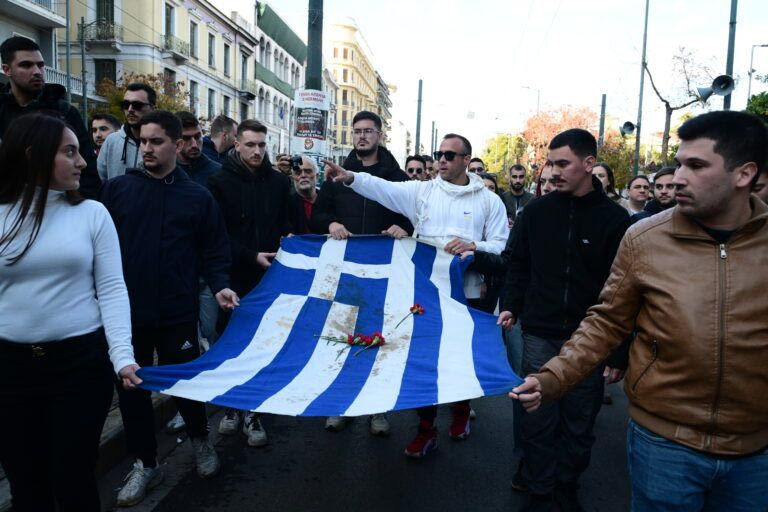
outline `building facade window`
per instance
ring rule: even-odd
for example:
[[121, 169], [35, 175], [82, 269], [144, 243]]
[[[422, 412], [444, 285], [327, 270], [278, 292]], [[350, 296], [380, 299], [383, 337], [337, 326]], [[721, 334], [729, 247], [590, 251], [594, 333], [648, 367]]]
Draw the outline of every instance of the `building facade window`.
[[244, 81], [247, 76], [248, 76], [248, 57], [245, 53], [241, 53], [241, 76]]
[[189, 31], [190, 53], [193, 58], [198, 58], [198, 26], [196, 22], [190, 21]]
[[208, 65], [211, 67], [215, 67], [216, 40], [215, 35], [210, 33], [208, 36]]
[[230, 46], [226, 43], [224, 44], [223, 61], [224, 59], [223, 66], [223, 70], [225, 76], [229, 77], [231, 72], [230, 67]]
[[243, 121], [247, 119], [248, 119], [248, 103], [242, 102], [241, 101], [240, 108], [240, 120]]
[[164, 21], [165, 35], [170, 36], [175, 35], [174, 24], [174, 13], [175, 9], [172, 5], [165, 3], [165, 17]]
[[347, 48], [343, 48], [343, 59], [346, 60], [348, 59], [348, 50]]
[[165, 94], [169, 95], [173, 94], [173, 87], [176, 83], [176, 72], [168, 68], [164, 68], [165, 88]]
[[263, 36], [262, 36], [259, 41], [259, 61], [262, 65], [266, 65], [265, 56], [265, 41]]
[[106, 23], [114, 23], [114, 0], [97, 0], [96, 5], [96, 19], [101, 22]]
[[104, 79], [108, 79], [114, 83], [116, 82], [116, 61], [113, 59], [94, 59], [95, 71], [95, 85], [101, 84]]
[[348, 92], [346, 89], [342, 91], [342, 105], [347, 105], [348, 103]]
[[333, 56], [334, 58], [338, 58], [338, 48], [334, 47], [333, 50]]
[[190, 81], [189, 98], [190, 111], [195, 114], [197, 114], [197, 107], [199, 95], [199, 89], [197, 81]]
[[348, 80], [348, 70], [346, 69], [344, 69], [342, 73], [342, 80], [343, 82], [347, 82]]
[[223, 114], [227, 116], [231, 116], [231, 98], [228, 96], [224, 95], [223, 98], [223, 104], [222, 106]]
[[342, 145], [346, 145], [347, 143], [347, 135], [346, 130], [342, 130], [341, 137], [341, 143]]
[[211, 119], [216, 116], [216, 92], [212, 89], [208, 89], [208, 106], [207, 110], [208, 118]]

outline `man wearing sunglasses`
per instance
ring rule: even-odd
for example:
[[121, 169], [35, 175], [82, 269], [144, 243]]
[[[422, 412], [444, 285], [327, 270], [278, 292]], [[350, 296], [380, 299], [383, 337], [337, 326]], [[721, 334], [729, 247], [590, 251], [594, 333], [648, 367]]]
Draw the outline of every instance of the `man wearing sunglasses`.
[[[405, 217], [392, 211], [375, 200], [370, 199], [339, 183], [327, 179], [322, 186], [312, 211], [311, 228], [314, 233], [327, 233], [336, 240], [345, 239], [353, 235], [374, 234], [386, 234], [398, 239], [409, 235], [412, 231], [412, 226]], [[401, 169], [393, 155], [379, 143], [383, 139], [381, 118], [373, 112], [361, 111], [354, 116], [352, 126], [354, 148], [344, 162], [344, 168], [357, 172], [365, 172], [388, 182], [401, 182], [408, 181], [408, 177]], [[389, 434], [390, 428], [386, 415], [380, 414], [370, 417], [370, 431], [372, 435], [384, 436]], [[346, 417], [329, 417], [326, 422], [325, 428], [330, 431], [339, 431], [346, 426]]]
[[420, 181], [424, 181], [427, 179], [426, 174], [426, 163], [422, 157], [418, 155], [412, 155], [407, 157], [406, 162], [406, 173], [411, 180]]
[[468, 168], [468, 172], [476, 174], [480, 174], [485, 172], [485, 168], [483, 160], [477, 157], [473, 157], [470, 161]]
[[[446, 252], [457, 255], [470, 251], [480, 251], [499, 255], [504, 248], [509, 235], [506, 210], [499, 196], [489, 191], [480, 177], [467, 171], [472, 151], [470, 142], [461, 135], [449, 133], [444, 138], [434, 156], [438, 166], [439, 177], [431, 181], [399, 183], [386, 181], [365, 172], [352, 172], [325, 160], [327, 178], [408, 217], [415, 227], [413, 236], [443, 247]], [[418, 408], [419, 422], [416, 436], [405, 449], [405, 455], [414, 458], [422, 458], [437, 447], [437, 430], [434, 425], [437, 411], [436, 405]], [[470, 406], [468, 400], [452, 404], [452, 419], [448, 435], [455, 440], [465, 440], [470, 434]], [[480, 303], [482, 279], [476, 272], [466, 271], [464, 278], [464, 292], [470, 306], [477, 307]]]
[[99, 176], [103, 182], [114, 177], [125, 174], [127, 169], [142, 167], [142, 157], [139, 150], [139, 134], [141, 121], [144, 116], [155, 109], [156, 93], [152, 87], [143, 83], [132, 83], [127, 86], [120, 105], [125, 117], [125, 123], [121, 129], [107, 137], [99, 153], [97, 164]]
[[663, 168], [655, 174], [652, 188], [654, 193], [654, 198], [647, 202], [643, 210], [633, 215], [631, 219], [633, 223], [656, 214], [673, 207], [676, 205], [675, 195], [676, 187], [673, 182], [675, 172], [676, 168], [672, 166], [663, 167]]

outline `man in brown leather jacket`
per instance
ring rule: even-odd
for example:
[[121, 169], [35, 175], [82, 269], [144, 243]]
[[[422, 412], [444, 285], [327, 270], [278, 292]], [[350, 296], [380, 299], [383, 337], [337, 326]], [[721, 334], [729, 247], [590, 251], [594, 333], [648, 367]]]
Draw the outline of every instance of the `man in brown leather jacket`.
[[767, 163], [768, 128], [752, 114], [724, 111], [704, 114], [685, 122], [678, 131], [681, 142], [676, 158], [678, 168], [674, 176], [677, 206], [631, 226], [623, 239], [601, 297], [559, 354], [509, 394], [531, 412], [544, 402], [556, 399], [590, 373], [635, 327], [637, 336], [631, 347], [625, 389], [630, 401], [631, 420], [628, 429], [628, 465], [633, 488], [632, 507], [633, 511], [768, 510], [768, 405], [768, 299], [768, 207], [749, 192], [752, 184]]

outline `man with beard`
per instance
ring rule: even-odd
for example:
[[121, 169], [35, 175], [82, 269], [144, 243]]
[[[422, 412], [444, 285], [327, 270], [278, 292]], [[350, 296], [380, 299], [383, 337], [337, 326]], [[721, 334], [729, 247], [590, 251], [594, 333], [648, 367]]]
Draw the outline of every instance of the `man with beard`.
[[177, 165], [188, 174], [192, 180], [204, 186], [206, 186], [209, 177], [221, 170], [221, 165], [217, 162], [213, 161], [202, 153], [202, 130], [198, 120], [195, 115], [189, 112], [178, 112], [177, 115], [182, 124], [182, 145], [177, 155]]
[[[155, 351], [160, 365], [185, 363], [199, 357], [198, 326], [198, 284], [201, 277], [211, 286], [220, 307], [231, 309], [239, 304], [239, 297], [229, 287], [230, 256], [223, 219], [215, 200], [205, 188], [194, 182], [176, 164], [177, 151], [181, 146], [181, 122], [168, 111], [155, 111], [144, 116], [139, 127], [140, 149], [143, 155], [144, 169], [130, 169], [123, 175], [109, 180], [102, 189], [100, 198], [112, 217], [119, 237], [125, 281], [130, 301], [133, 345], [137, 363], [141, 366], [153, 366]], [[160, 483], [164, 475], [158, 465], [151, 392], [143, 390], [126, 391], [117, 385], [129, 453], [137, 459], [117, 497], [118, 506], [129, 506], [140, 502], [148, 489]], [[220, 469], [219, 459], [208, 437], [208, 424], [204, 403], [178, 398], [173, 398], [183, 418], [194, 450], [197, 473], [202, 479], [214, 476]]]
[[38, 45], [30, 39], [20, 36], [15, 36], [5, 40], [0, 47], [0, 57], [3, 71], [9, 78], [9, 84], [0, 89], [0, 140], [13, 120], [25, 114], [34, 113], [51, 113], [63, 120], [71, 127], [78, 139], [80, 154], [88, 165], [81, 172], [79, 191], [82, 196], [95, 199], [101, 184], [96, 171], [96, 154], [88, 131], [77, 109], [66, 101], [66, 90], [62, 85], [45, 83], [45, 63]]
[[[239, 296], [245, 296], [258, 284], [277, 252], [281, 238], [292, 232], [290, 221], [291, 201], [290, 192], [291, 184], [288, 178], [273, 168], [266, 153], [267, 126], [255, 120], [244, 120], [237, 128], [234, 150], [229, 152], [220, 172], [208, 178], [208, 187], [220, 205], [230, 239], [232, 264], [230, 278], [232, 287]], [[246, 411], [242, 429], [250, 446], [265, 446], [269, 440], [257, 413]], [[220, 434], [231, 435], [236, 433], [244, 412], [228, 408], [218, 428]], [[219, 332], [222, 332], [229, 320], [229, 315], [224, 312], [219, 317]]]
[[675, 194], [675, 185], [673, 182], [676, 167], [666, 166], [656, 173], [653, 182], [654, 198], [646, 203], [644, 210], [633, 215], [631, 219], [633, 223], [661, 212], [676, 205]]
[[423, 157], [416, 155], [407, 156], [406, 163], [406, 167], [405, 171], [410, 180], [423, 181], [427, 180], [426, 171], [426, 163]]
[[98, 173], [103, 183], [114, 177], [124, 175], [127, 169], [140, 167], [142, 161], [139, 149], [139, 133], [142, 117], [154, 110], [156, 102], [156, 93], [152, 87], [143, 83], [132, 83], [127, 86], [120, 104], [125, 116], [125, 123], [121, 129], [108, 137], [102, 146], [98, 158]]
[[[390, 210], [373, 200], [366, 198], [340, 183], [327, 180], [323, 183], [312, 213], [311, 229], [316, 233], [328, 233], [336, 240], [346, 239], [352, 235], [371, 234], [386, 234], [398, 239], [409, 235], [412, 231], [412, 226], [405, 217]], [[409, 181], [408, 176], [402, 171], [393, 155], [385, 148], [379, 145], [382, 135], [382, 120], [376, 113], [362, 110], [355, 115], [352, 122], [354, 149], [348, 156], [343, 165], [345, 169], [355, 172], [365, 172], [377, 177], [396, 182]], [[389, 434], [390, 426], [385, 414], [377, 414], [370, 418], [370, 434], [384, 436]], [[343, 417], [329, 417], [326, 422], [326, 429], [334, 432], [343, 429], [347, 419]]]
[[293, 223], [295, 234], [307, 234], [311, 233], [310, 226], [312, 211], [318, 195], [316, 186], [317, 180], [317, 169], [314, 160], [306, 156], [301, 156], [301, 164], [297, 166], [292, 166], [292, 176], [294, 187], [296, 193], [292, 195], [294, 205], [293, 214]]
[[502, 199], [506, 207], [508, 216], [514, 222], [519, 212], [535, 195], [525, 190], [526, 168], [519, 164], [514, 164], [509, 171], [509, 175], [510, 189], [502, 194]]
[[436, 173], [434, 160], [432, 156], [426, 155], [421, 155], [425, 162], [425, 181], [426, 181], [436, 178]]
[[93, 115], [91, 118], [91, 132], [97, 156], [107, 137], [121, 128], [121, 125], [118, 119], [114, 116], [110, 114], [99, 113]]

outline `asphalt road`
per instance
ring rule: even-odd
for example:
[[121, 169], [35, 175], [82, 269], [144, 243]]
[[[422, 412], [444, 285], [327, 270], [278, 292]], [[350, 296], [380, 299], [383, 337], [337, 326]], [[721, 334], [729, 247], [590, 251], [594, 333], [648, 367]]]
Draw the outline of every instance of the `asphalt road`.
[[[415, 433], [416, 415], [412, 410], [390, 414], [392, 432], [389, 438], [375, 438], [368, 433], [368, 422], [360, 417], [339, 433], [325, 432], [323, 418], [299, 418], [265, 415], [262, 420], [271, 440], [265, 448], [249, 448], [242, 434], [229, 438], [213, 435], [224, 469], [218, 477], [204, 482], [195, 474], [189, 443], [163, 434], [161, 453], [168, 453], [163, 463], [167, 481], [152, 492], [141, 505], [123, 510], [132, 512], [285, 511], [371, 512], [401, 510], [421, 512], [486, 511], [516, 511], [524, 501], [523, 495], [510, 489], [509, 482], [517, 462], [512, 453], [512, 407], [506, 397], [491, 397], [472, 401], [478, 416], [468, 441], [451, 441], [446, 434], [451, 415], [447, 407], [441, 407], [437, 422], [440, 433], [437, 450], [423, 460], [410, 460], [403, 456], [403, 449]], [[616, 512], [629, 510], [629, 488], [625, 455], [626, 398], [618, 385], [609, 388], [615, 404], [604, 406], [598, 418], [591, 466], [582, 478], [581, 500], [587, 511]], [[131, 462], [127, 462], [102, 480], [103, 496], [108, 504]], [[211, 419], [211, 426], [218, 425], [219, 413]]]

